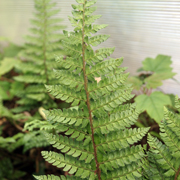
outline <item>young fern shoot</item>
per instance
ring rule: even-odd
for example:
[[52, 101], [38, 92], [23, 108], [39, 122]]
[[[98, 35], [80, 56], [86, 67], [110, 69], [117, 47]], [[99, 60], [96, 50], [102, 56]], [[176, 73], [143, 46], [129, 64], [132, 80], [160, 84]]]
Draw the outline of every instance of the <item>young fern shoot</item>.
[[[63, 41], [63, 48], [71, 55], [64, 60], [63, 57], [57, 57], [56, 61], [62, 66], [63, 70], [56, 70], [55, 73], [59, 81], [59, 85], [47, 85], [46, 88], [51, 95], [56, 97], [71, 104], [71, 108], [62, 110], [58, 109], [50, 110], [45, 112], [47, 118], [47, 122], [36, 122], [41, 129], [49, 127], [54, 129], [53, 133], [45, 133], [49, 143], [54, 147], [61, 151], [60, 153], [44, 151], [41, 153], [46, 160], [59, 168], [63, 168], [63, 171], [67, 171], [69, 175], [65, 176], [46, 175], [38, 176], [34, 176], [39, 180], [63, 180], [67, 179], [108, 180], [127, 179], [131, 180], [140, 179], [142, 175], [142, 168], [145, 162], [143, 148], [139, 145], [135, 146], [134, 143], [138, 142], [148, 132], [149, 128], [139, 128], [131, 129], [130, 127], [135, 123], [139, 113], [134, 104], [123, 104], [133, 97], [131, 87], [125, 84], [128, 74], [123, 73], [126, 68], [118, 68], [122, 63], [122, 58], [103, 60], [113, 53], [114, 48], [101, 48], [95, 51], [93, 50], [92, 46], [96, 46], [108, 39], [109, 35], [99, 35], [91, 36], [108, 25], [99, 25], [93, 24], [95, 20], [102, 16], [91, 14], [97, 9], [93, 6], [97, 0], [75, 0], [79, 4], [72, 5], [73, 9], [72, 13], [74, 17], [69, 17], [70, 22], [75, 28], [73, 32], [64, 31], [65, 38]], [[101, 77], [101, 81], [97, 83], [94, 77]], [[63, 131], [63, 135], [59, 134]]]

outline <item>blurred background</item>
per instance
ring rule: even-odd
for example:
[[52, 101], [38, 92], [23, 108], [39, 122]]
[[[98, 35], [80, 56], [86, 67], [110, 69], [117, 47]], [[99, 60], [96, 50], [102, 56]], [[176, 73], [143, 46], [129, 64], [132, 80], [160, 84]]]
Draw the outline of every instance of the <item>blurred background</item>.
[[[101, 14], [102, 16], [97, 23], [110, 25], [105, 29], [100, 31], [100, 33], [112, 35], [108, 40], [100, 46], [105, 47], [116, 47], [116, 49], [112, 56], [115, 58], [124, 57], [124, 61], [123, 66], [128, 67], [128, 71], [133, 75], [137, 75], [136, 70], [142, 66], [141, 62], [147, 57], [155, 58], [159, 54], [167, 55], [171, 56], [173, 62], [172, 66], [177, 75], [174, 77], [180, 82], [180, 0], [172, 1], [174, 0], [102, 0], [98, 0], [96, 14]], [[0, 36], [6, 37], [13, 42], [20, 45], [24, 43], [23, 36], [28, 34], [28, 29], [30, 26], [29, 20], [33, 17], [34, 7], [34, 0], [0, 0]], [[57, 5], [61, 10], [58, 16], [64, 19], [62, 24], [67, 26], [67, 30], [73, 30], [68, 20], [68, 15], [71, 15], [71, 4], [75, 3], [75, 0], [53, 0], [57, 2]], [[166, 93], [172, 93], [180, 95], [180, 84], [170, 79], [165, 81], [163, 86], [160, 88]]]

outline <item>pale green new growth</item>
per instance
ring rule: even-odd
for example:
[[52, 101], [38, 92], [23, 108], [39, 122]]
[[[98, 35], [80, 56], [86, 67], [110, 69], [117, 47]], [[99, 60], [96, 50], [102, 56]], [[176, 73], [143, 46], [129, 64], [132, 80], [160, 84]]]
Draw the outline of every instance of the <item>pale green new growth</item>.
[[[45, 133], [49, 143], [62, 153], [42, 151], [42, 155], [47, 161], [57, 167], [67, 171], [69, 175], [59, 177], [51, 175], [45, 176], [34, 176], [40, 180], [77, 180], [81, 179], [92, 180], [115, 180], [119, 179], [124, 180], [126, 179], [133, 180], [142, 178], [142, 172], [145, 162], [143, 148], [139, 145], [135, 146], [134, 143], [137, 143], [148, 132], [149, 128], [133, 129], [130, 127], [136, 122], [139, 113], [134, 104], [123, 104], [134, 96], [131, 93], [132, 90], [130, 86], [125, 84], [128, 74], [124, 74], [125, 68], [119, 68], [122, 62], [122, 58], [118, 59], [111, 58], [106, 60], [104, 59], [113, 53], [114, 48], [101, 48], [95, 51], [93, 50], [92, 46], [97, 46], [106, 40], [110, 36], [104, 35], [91, 36], [95, 33], [107, 25], [99, 25], [91, 24], [101, 16], [91, 14], [97, 9], [91, 6], [96, 3], [96, 0], [76, 0], [78, 4], [72, 6], [74, 10], [72, 11], [73, 17], [69, 17], [71, 24], [75, 27], [74, 32], [70, 32], [64, 31], [65, 38], [63, 41], [63, 48], [72, 56], [65, 59], [61, 56], [56, 58], [56, 62], [58, 62], [60, 66], [64, 68], [63, 70], [55, 70], [54, 72], [58, 80], [58, 85], [46, 85], [48, 92], [53, 96], [71, 104], [71, 108], [62, 110], [57, 109], [45, 111], [47, 121], [42, 122], [38, 121], [30, 123], [26, 125], [27, 129], [39, 128], [44, 129], [52, 129], [54, 133]], [[94, 77], [101, 77], [101, 81], [97, 83]]]

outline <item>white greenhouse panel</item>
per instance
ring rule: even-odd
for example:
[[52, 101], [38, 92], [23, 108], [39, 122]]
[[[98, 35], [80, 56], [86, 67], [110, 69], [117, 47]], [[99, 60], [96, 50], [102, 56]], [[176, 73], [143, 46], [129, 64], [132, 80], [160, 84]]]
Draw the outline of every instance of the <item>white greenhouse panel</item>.
[[[102, 44], [102, 46], [112, 47], [112, 46], [117, 48], [112, 56], [117, 58], [123, 56], [124, 58], [124, 64], [122, 65], [129, 67], [128, 71], [133, 75], [136, 74], [136, 70], [141, 66], [141, 62], [147, 57], [156, 57], [157, 54], [172, 55], [173, 64], [172, 66], [177, 74], [175, 78], [180, 81], [180, 0], [172, 1], [174, 0], [130, 0], [98, 0], [97, 5], [98, 7], [96, 13], [102, 15], [102, 18], [97, 23], [108, 24], [110, 26], [100, 32], [102, 33], [111, 35], [109, 40]], [[27, 30], [30, 26], [29, 19], [32, 18], [33, 6], [33, 0], [0, 0], [0, 36], [7, 36], [15, 42], [18, 43], [23, 43], [22, 35], [27, 34]], [[56, 0], [61, 11], [58, 15], [64, 19], [63, 23], [66, 25], [68, 30], [72, 30], [67, 16], [71, 15], [71, 4], [75, 3], [75, 0]], [[167, 80], [161, 88], [163, 91], [180, 95], [180, 84], [178, 84], [172, 80]]]

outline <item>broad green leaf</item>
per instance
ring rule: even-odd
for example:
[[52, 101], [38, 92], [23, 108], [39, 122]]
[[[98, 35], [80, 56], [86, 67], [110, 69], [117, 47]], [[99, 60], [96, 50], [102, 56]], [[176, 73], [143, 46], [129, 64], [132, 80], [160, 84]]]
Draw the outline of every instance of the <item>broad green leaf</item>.
[[98, 1], [96, 0], [90, 0], [92, 1], [87, 1], [86, 3], [86, 7], [88, 7], [93, 5]]
[[0, 66], [0, 76], [7, 73], [8, 72], [12, 69], [13, 69], [13, 68], [17, 62], [17, 60], [13, 58], [5, 58], [1, 61]]
[[77, 3], [84, 3], [85, 0], [76, 0]]
[[144, 81], [147, 83], [146, 86], [148, 89], [153, 88], [157, 88], [157, 87], [162, 85], [162, 83], [163, 85], [162, 80], [168, 79], [173, 77], [176, 73], [170, 72], [165, 73], [165, 72], [163, 73], [155, 73], [152, 75], [146, 78]]
[[177, 74], [169, 71], [166, 72], [158, 73], [157, 73], [162, 80], [169, 79], [170, 78], [174, 78], [172, 77], [176, 75]]
[[128, 83], [132, 84], [133, 88], [133, 89], [138, 90], [140, 89], [143, 83], [141, 80], [134, 76], [128, 78], [127, 83]]
[[160, 75], [155, 73], [155, 74], [152, 75], [146, 78], [145, 78], [144, 82], [146, 82], [146, 86], [148, 89], [153, 88], [157, 88], [157, 87], [162, 85], [162, 83], [163, 85], [162, 80]]
[[162, 76], [164, 76], [163, 79], [165, 79], [172, 78], [175, 74], [176, 73], [172, 73], [172, 68], [170, 66], [172, 63], [171, 58], [170, 56], [162, 55], [158, 55], [155, 59], [151, 58], [146, 58], [142, 63], [143, 65], [143, 69], [146, 71], [151, 71], [157, 73], [165, 73], [167, 74]]
[[171, 101], [169, 97], [161, 92], [155, 91], [157, 92], [153, 92], [150, 96], [143, 94], [144, 95], [140, 95], [135, 98], [135, 102], [137, 103], [137, 109], [147, 111], [148, 115], [152, 118], [158, 123], [163, 119], [163, 107], [166, 105], [171, 105]]

